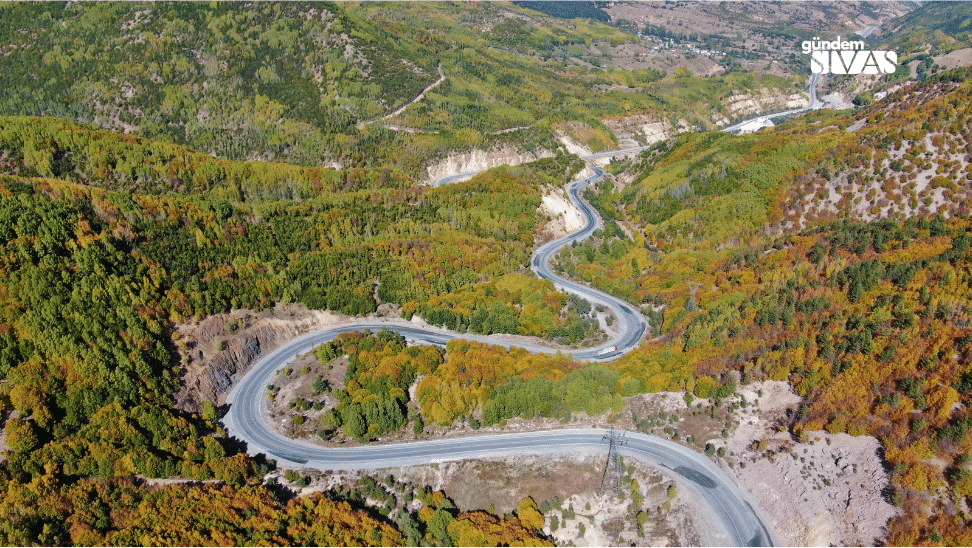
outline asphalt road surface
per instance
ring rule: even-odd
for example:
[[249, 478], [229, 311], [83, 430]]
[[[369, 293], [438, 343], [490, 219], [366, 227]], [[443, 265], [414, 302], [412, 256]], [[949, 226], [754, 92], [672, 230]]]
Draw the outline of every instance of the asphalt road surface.
[[[242, 402], [258, 399], [262, 404], [246, 407], [251, 411], [241, 415], [231, 413], [226, 422], [231, 432], [248, 431], [254, 434], [248, 441], [250, 453], [263, 452], [272, 458], [281, 459], [320, 470], [376, 469], [437, 463], [459, 460], [520, 455], [556, 455], [587, 454], [607, 451], [606, 429], [566, 429], [524, 433], [468, 436], [405, 443], [336, 448], [324, 448], [302, 441], [286, 438], [267, 428], [263, 402], [267, 402], [263, 382], [272, 380], [273, 371], [266, 367], [270, 375], [261, 375], [260, 384], [250, 382], [241, 390], [234, 390], [232, 409], [239, 409]], [[708, 515], [707, 523], [722, 527], [705, 532], [710, 542], [716, 545], [737, 546], [772, 545], [772, 535], [763, 524], [746, 497], [729, 477], [714, 463], [703, 455], [669, 441], [642, 434], [624, 432], [619, 452], [629, 458], [636, 458], [664, 468], [686, 479], [679, 484], [695, 489], [706, 508], [699, 508]], [[281, 367], [287, 363], [284, 353], [271, 361]], [[309, 348], [309, 342], [305, 339], [301, 344], [303, 348]]]
[[[573, 353], [576, 359], [608, 359], [622, 355], [637, 346], [647, 330], [648, 324], [644, 317], [629, 304], [605, 293], [582, 284], [555, 275], [549, 268], [549, 261], [561, 248], [574, 242], [589, 238], [597, 229], [602, 228], [601, 219], [595, 210], [579, 194], [583, 187], [602, 178], [605, 171], [593, 166], [594, 175], [586, 179], [570, 183], [567, 188], [570, 199], [580, 210], [586, 221], [585, 228], [564, 238], [546, 243], [533, 254], [531, 261], [531, 268], [539, 277], [552, 280], [558, 290], [575, 294], [594, 304], [599, 304], [609, 308], [618, 320], [618, 327], [622, 332], [621, 337], [609, 344], [617, 349], [609, 354], [600, 354], [604, 346], [588, 351], [580, 351]], [[627, 153], [633, 150], [625, 150], [618, 153]]]
[[866, 39], [866, 38], [878, 28], [880, 27], [880, 24], [876, 24], [866, 28], [865, 30], [861, 31], [858, 33], [861, 37]]
[[[268, 422], [266, 386], [273, 382], [276, 371], [286, 366], [296, 356], [334, 338], [338, 333], [356, 330], [390, 328], [411, 340], [442, 345], [453, 336], [398, 324], [373, 322], [348, 325], [296, 338], [262, 359], [235, 388], [228, 399], [230, 410], [224, 421], [229, 431], [247, 442], [250, 454], [264, 453], [271, 458], [320, 470], [376, 469], [460, 460], [521, 455], [562, 455], [606, 452], [608, 445], [604, 438], [607, 431], [599, 429], [565, 429], [525, 433], [469, 436], [406, 443], [336, 448], [324, 448], [305, 441], [287, 438], [276, 432]], [[687, 479], [680, 484], [694, 487], [708, 508], [699, 509], [709, 516], [708, 523], [721, 524], [720, 530], [707, 530], [706, 534], [714, 544], [735, 546], [771, 544], [772, 538], [744, 494], [716, 464], [701, 454], [672, 442], [637, 433], [624, 433], [620, 453], [665, 468]]]
[[[387, 445], [372, 445], [342, 448], [326, 448], [282, 436], [269, 423], [267, 386], [272, 383], [276, 373], [298, 356], [344, 332], [387, 329], [402, 334], [408, 341], [442, 345], [455, 338], [522, 347], [533, 352], [557, 353], [557, 349], [515, 341], [501, 337], [453, 333], [443, 329], [420, 327], [401, 320], [359, 320], [342, 326], [310, 333], [293, 339], [259, 360], [236, 385], [227, 398], [230, 408], [223, 421], [231, 434], [246, 442], [250, 454], [264, 453], [271, 458], [321, 470], [373, 469], [489, 457], [505, 457], [518, 454], [570, 454], [608, 450], [604, 429], [567, 429], [538, 432], [460, 437]], [[716, 464], [703, 455], [671, 442], [643, 434], [627, 433], [620, 453], [670, 469], [695, 487], [709, 508], [704, 510], [710, 517], [709, 522], [723, 525], [720, 531], [707, 531], [707, 535], [719, 545], [772, 545], [772, 537], [738, 487]], [[581, 198], [579, 190], [603, 177], [603, 170], [592, 166], [594, 176], [569, 184], [567, 193], [588, 221], [580, 232], [540, 247], [531, 258], [531, 267], [539, 276], [551, 279], [558, 288], [610, 308], [618, 319], [621, 337], [609, 344], [618, 350], [602, 353], [605, 346], [573, 352], [574, 358], [584, 360], [612, 359], [635, 347], [647, 331], [647, 321], [631, 305], [604, 293], [553, 274], [548, 265], [550, 258], [563, 246], [588, 237], [601, 226], [601, 220], [594, 209]], [[468, 173], [437, 180], [436, 186], [457, 178], [475, 175]], [[613, 152], [621, 155], [636, 152], [648, 147]], [[604, 157], [613, 153], [602, 153], [592, 157]]]
[[[588, 238], [603, 225], [600, 216], [579, 194], [585, 186], [604, 178], [604, 171], [598, 167], [590, 166], [594, 173], [591, 177], [570, 183], [567, 187], [569, 198], [584, 216], [586, 223], [582, 229], [566, 237], [546, 243], [535, 251], [531, 259], [531, 269], [541, 278], [550, 279], [558, 290], [577, 295], [596, 305], [601, 305], [610, 309], [617, 320], [617, 327], [621, 332], [620, 337], [596, 348], [572, 351], [573, 358], [581, 360], [606, 360], [615, 359], [636, 347], [647, 331], [648, 323], [644, 317], [634, 306], [608, 294], [580, 283], [557, 276], [549, 269], [549, 262], [556, 253], [565, 246]], [[582, 157], [583, 160], [638, 152], [650, 147], [638, 147]], [[474, 176], [475, 171], [441, 178], [435, 181], [435, 186], [440, 186], [459, 179]], [[522, 344], [491, 336], [487, 341], [506, 346], [526, 346]], [[544, 349], [550, 353], [557, 350]], [[471, 338], [463, 333], [462, 338]], [[611, 346], [614, 350], [605, 352]]]

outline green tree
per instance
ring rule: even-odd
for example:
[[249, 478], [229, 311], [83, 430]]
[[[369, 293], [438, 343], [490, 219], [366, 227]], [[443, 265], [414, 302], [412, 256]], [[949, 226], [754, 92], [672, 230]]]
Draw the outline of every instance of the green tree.
[[341, 417], [345, 435], [355, 439], [362, 439], [368, 431], [367, 423], [361, 413], [360, 408], [357, 404], [352, 404], [347, 406], [342, 410]]
[[445, 509], [437, 509], [429, 519], [428, 526], [428, 532], [437, 540], [442, 543], [449, 541], [447, 530], [449, 524], [454, 520], [454, 516]]
[[208, 421], [212, 421], [216, 419], [216, 408], [212, 401], [208, 400], [203, 402], [202, 415], [203, 419]]

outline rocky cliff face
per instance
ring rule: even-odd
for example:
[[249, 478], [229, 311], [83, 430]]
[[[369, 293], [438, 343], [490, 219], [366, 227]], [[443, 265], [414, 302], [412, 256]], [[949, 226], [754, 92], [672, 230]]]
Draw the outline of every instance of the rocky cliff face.
[[668, 120], [649, 114], [640, 114], [613, 120], [602, 120], [605, 124], [614, 133], [618, 140], [620, 149], [631, 148], [649, 145], [659, 141], [669, 139], [683, 132], [699, 130], [680, 118], [674, 125]]
[[431, 182], [440, 177], [462, 173], [483, 171], [495, 167], [503, 165], [516, 165], [555, 155], [553, 151], [545, 150], [534, 153], [522, 151], [508, 146], [487, 150], [475, 149], [469, 152], [449, 154], [446, 158], [432, 165], [427, 168], [428, 178], [426, 182]]
[[766, 88], [762, 88], [748, 93], [738, 93], [729, 97], [724, 102], [729, 118], [714, 112], [713, 120], [717, 125], [722, 126], [730, 124], [732, 120], [769, 113], [805, 107], [809, 105], [809, 97], [807, 93], [802, 91], [797, 93], [787, 94]]
[[208, 369], [208, 376], [197, 378], [197, 394], [208, 396], [214, 401], [222, 394], [227, 393], [238, 378], [261, 354], [261, 349], [274, 347], [277, 340], [276, 333], [271, 329], [264, 327], [251, 334], [228, 341], [225, 350], [221, 351], [210, 361]]
[[[463, 173], [481, 171], [503, 165], [516, 165], [555, 155], [554, 151], [546, 150], [527, 152], [508, 145], [490, 150], [475, 149], [469, 152], [449, 154], [446, 158], [428, 167], [426, 183], [431, 183], [441, 177]], [[671, 138], [683, 132], [703, 130], [683, 119], [673, 121], [651, 114], [640, 114], [617, 119], [607, 119], [601, 120], [613, 133], [618, 143], [617, 148], [630, 148], [649, 145], [655, 142]], [[762, 88], [745, 93], [736, 93], [726, 99], [725, 104], [728, 116], [715, 111], [711, 114], [711, 122], [718, 126], [724, 126], [739, 118], [803, 107], [810, 103], [806, 91], [789, 94], [774, 89]], [[568, 151], [583, 156], [593, 153], [584, 143], [585, 139], [572, 134], [584, 130], [585, 124], [572, 122], [559, 129], [557, 133], [561, 142]], [[608, 143], [609, 149], [614, 147]], [[607, 163], [607, 159], [599, 163]]]
[[327, 312], [307, 310], [303, 305], [281, 304], [272, 310], [257, 312], [246, 310], [236, 310], [231, 313], [211, 316], [197, 323], [178, 326], [174, 338], [178, 344], [180, 364], [183, 374], [183, 386], [176, 395], [176, 407], [191, 412], [198, 412], [206, 400], [222, 405], [236, 381], [240, 379], [258, 359], [293, 337], [315, 330], [326, 328], [347, 320], [345, 316]]

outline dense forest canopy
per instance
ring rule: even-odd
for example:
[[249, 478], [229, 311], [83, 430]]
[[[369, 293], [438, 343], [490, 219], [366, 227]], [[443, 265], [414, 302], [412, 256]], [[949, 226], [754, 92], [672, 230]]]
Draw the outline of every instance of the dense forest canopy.
[[[78, 162], [87, 183], [103, 182], [107, 189], [44, 177], [23, 152], [27, 128], [44, 130], [45, 120], [12, 119], [4, 127], [9, 174], [0, 176], [0, 232], [3, 246], [0, 318], [0, 399], [4, 413], [15, 411], [5, 423], [7, 453], [1, 477], [10, 490], [28, 489], [24, 499], [9, 499], [1, 532], [6, 543], [129, 543], [128, 531], [143, 524], [112, 514], [91, 522], [81, 516], [84, 506], [73, 502], [52, 512], [36, 505], [45, 497], [74, 497], [75, 491], [134, 489], [142, 498], [145, 488], [118, 481], [132, 476], [219, 479], [234, 487], [258, 481], [272, 465], [249, 457], [223, 430], [212, 407], [197, 416], [173, 409], [172, 395], [181, 383], [179, 366], [173, 367], [172, 324], [240, 307], [259, 308], [289, 300], [357, 315], [373, 312], [379, 302], [406, 304], [525, 269], [536, 229], [540, 187], [576, 172], [576, 157], [566, 155], [525, 167], [494, 170], [467, 183], [440, 189], [415, 188], [404, 175], [386, 169], [338, 171], [265, 164], [220, 163], [232, 182], [204, 191], [146, 195], [130, 191], [142, 183], [173, 184], [150, 163], [156, 152], [168, 149], [185, 161], [184, 174], [213, 163], [210, 157], [160, 143], [115, 136], [58, 121], [55, 130], [74, 134], [72, 157], [97, 148], [107, 156], [128, 157], [142, 151], [149, 160], [142, 180], [107, 177], [108, 164]], [[255, 193], [246, 201], [224, 197], [226, 188], [269, 183], [261, 174], [279, 169], [300, 179], [300, 199], [277, 200]], [[198, 543], [209, 543], [224, 524], [187, 524], [185, 532], [201, 526]], [[561, 318], [559, 301], [537, 301], [537, 312], [549, 318]], [[257, 503], [232, 490], [219, 493], [245, 509]], [[356, 515], [349, 507], [325, 500], [328, 511]], [[402, 426], [393, 409], [384, 421], [383, 428]], [[63, 520], [70, 515], [85, 523], [78, 529]], [[210, 497], [210, 493], [191, 491], [186, 497]], [[296, 181], [285, 176], [276, 180], [286, 187]], [[24, 514], [17, 510], [23, 503], [36, 510]], [[174, 491], [152, 496], [184, 496]], [[266, 543], [285, 542], [270, 535]]]
[[551, 1], [547, 2], [539, 1], [513, 1], [517, 5], [547, 14], [552, 16], [566, 19], [585, 18], [602, 21], [606, 21], [610, 20], [610, 16], [597, 6], [596, 2], [585, 2], [581, 1], [567, 2], [561, 2]]

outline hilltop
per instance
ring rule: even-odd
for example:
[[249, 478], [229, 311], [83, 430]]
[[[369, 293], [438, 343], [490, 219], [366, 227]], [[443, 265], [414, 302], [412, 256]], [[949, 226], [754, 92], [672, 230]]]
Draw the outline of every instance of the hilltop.
[[2, 6], [5, 27], [0, 30], [0, 114], [62, 117], [112, 130], [187, 146], [225, 159], [275, 161], [326, 167], [394, 166], [415, 177], [424, 177], [426, 168], [450, 153], [508, 147], [537, 156], [552, 155], [566, 140], [596, 152], [617, 145], [618, 137], [607, 122], [636, 114], [672, 125], [706, 128], [715, 124], [712, 112], [729, 119], [738, 116], [721, 104], [731, 95], [794, 95], [803, 82], [749, 74], [728, 74], [712, 80], [693, 78], [678, 83], [687, 91], [674, 92], [659, 71], [644, 69], [603, 69], [595, 58], [598, 48], [617, 48], [639, 40], [634, 34], [597, 22], [558, 19], [509, 4], [487, 2], [478, 4], [256, 4], [245, 9], [233, 4], [18, 4]]

